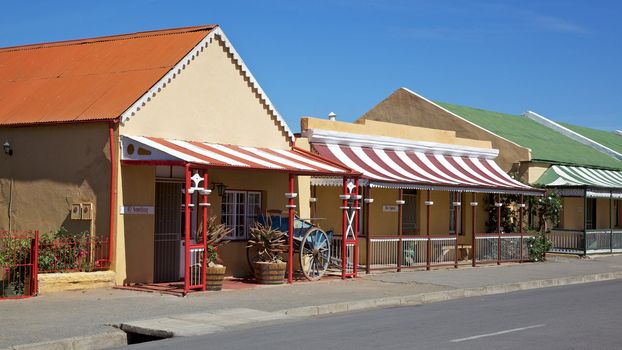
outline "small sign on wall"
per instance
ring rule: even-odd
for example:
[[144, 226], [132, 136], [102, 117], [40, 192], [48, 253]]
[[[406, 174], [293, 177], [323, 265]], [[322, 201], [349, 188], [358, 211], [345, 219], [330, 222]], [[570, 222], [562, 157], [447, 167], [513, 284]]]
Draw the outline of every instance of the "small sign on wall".
[[382, 209], [384, 213], [385, 212], [398, 212], [398, 205], [383, 205]]
[[154, 215], [155, 211], [154, 206], [122, 206], [120, 209], [120, 213], [123, 215]]

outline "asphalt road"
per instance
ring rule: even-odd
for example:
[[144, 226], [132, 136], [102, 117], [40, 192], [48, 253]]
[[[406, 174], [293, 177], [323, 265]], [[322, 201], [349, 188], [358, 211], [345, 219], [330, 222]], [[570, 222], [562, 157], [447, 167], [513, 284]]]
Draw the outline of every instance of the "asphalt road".
[[622, 280], [541, 289], [494, 296], [467, 299], [410, 307], [386, 309], [301, 320], [287, 323], [221, 333], [199, 337], [177, 338], [132, 345], [132, 349], [315, 349], [462, 349], [622, 349]]

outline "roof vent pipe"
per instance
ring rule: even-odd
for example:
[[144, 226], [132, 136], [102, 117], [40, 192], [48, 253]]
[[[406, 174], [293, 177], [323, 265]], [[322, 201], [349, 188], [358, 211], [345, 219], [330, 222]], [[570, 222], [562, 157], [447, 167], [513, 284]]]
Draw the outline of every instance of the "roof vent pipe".
[[336, 114], [334, 112], [330, 112], [328, 115], [328, 120], [331, 121], [336, 121]]

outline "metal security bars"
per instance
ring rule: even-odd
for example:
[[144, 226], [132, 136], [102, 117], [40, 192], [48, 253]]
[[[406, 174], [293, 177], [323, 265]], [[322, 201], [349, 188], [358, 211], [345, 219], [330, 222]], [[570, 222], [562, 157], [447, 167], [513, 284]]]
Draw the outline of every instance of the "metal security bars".
[[0, 299], [11, 299], [24, 298], [34, 296], [37, 292], [37, 263], [38, 231], [0, 231]]

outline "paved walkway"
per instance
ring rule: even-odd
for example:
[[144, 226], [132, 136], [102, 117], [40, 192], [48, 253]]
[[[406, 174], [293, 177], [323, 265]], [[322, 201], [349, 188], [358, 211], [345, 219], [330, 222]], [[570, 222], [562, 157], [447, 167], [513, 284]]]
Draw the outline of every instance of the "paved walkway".
[[263, 320], [273, 317], [261, 313], [329, 304], [438, 292], [455, 290], [459, 288], [474, 288], [540, 280], [618, 272], [622, 272], [622, 255], [616, 256], [603, 256], [591, 259], [554, 258], [544, 263], [533, 263], [426, 271], [415, 271], [375, 274], [352, 280], [333, 280], [277, 286], [261, 286], [257, 288], [218, 292], [194, 293], [185, 298], [167, 295], [111, 289], [56, 293], [18, 301], [0, 301], [0, 349], [19, 344], [26, 344], [63, 338], [98, 334], [112, 330], [107, 325], [196, 313], [226, 315], [228, 310], [238, 310]]

